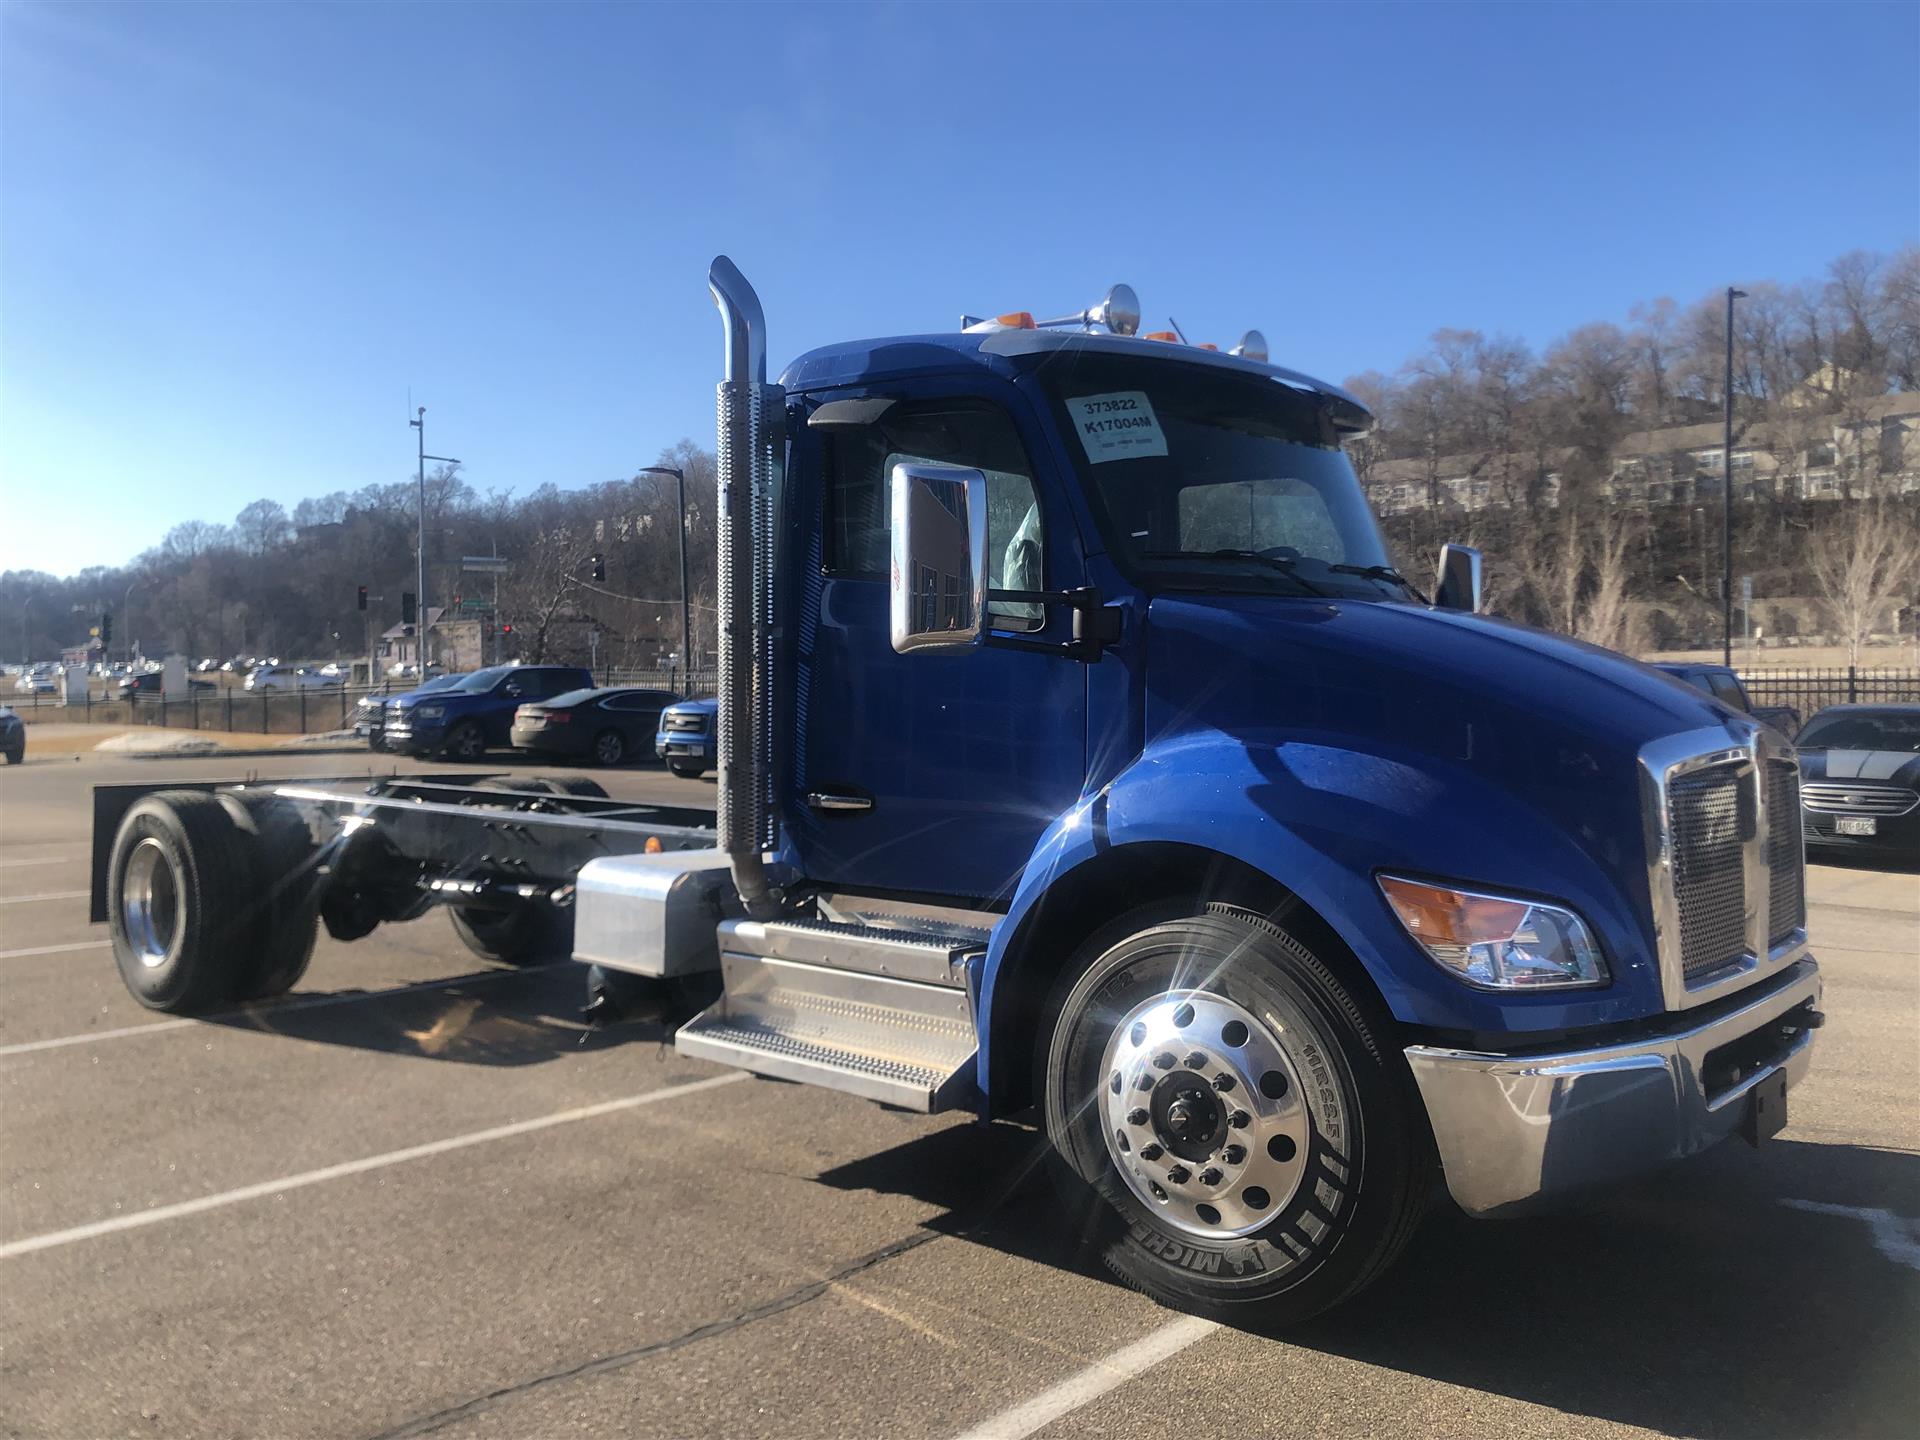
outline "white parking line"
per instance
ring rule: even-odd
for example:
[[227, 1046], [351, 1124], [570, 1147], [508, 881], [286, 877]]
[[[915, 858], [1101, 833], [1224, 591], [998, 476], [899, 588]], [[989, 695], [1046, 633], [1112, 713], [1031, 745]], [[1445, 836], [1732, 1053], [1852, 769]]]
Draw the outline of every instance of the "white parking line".
[[1172, 1321], [1137, 1342], [1096, 1361], [1068, 1379], [962, 1433], [956, 1440], [1024, 1440], [1060, 1417], [1087, 1404], [1174, 1355], [1218, 1329], [1217, 1322], [1189, 1316]]
[[[2, 1057], [166, 1032], [201, 1025], [246, 1020], [259, 1022], [262, 1030], [272, 1017], [287, 1012], [366, 1002], [430, 990], [535, 974], [574, 962], [556, 961], [550, 964], [471, 973], [384, 989], [343, 994], [325, 994], [299, 997], [200, 1017], [180, 1018], [0, 1046]], [[57, 949], [90, 947], [47, 947]]]
[[0, 951], [0, 960], [50, 954], [111, 948], [111, 940], [104, 940], [65, 943]]
[[152, 1225], [367, 1172], [661, 1102], [751, 1078], [746, 1072], [738, 1072], [568, 1110], [389, 1152], [210, 1195], [0, 1244], [1, 1260]]
[[35, 895], [0, 897], [0, 904], [17, 904], [88, 897], [90, 892], [86, 890], [76, 890], [63, 892], [51, 892]]
[[1867, 1226], [1875, 1246], [1885, 1258], [1915, 1271], [1920, 1271], [1920, 1223], [1879, 1208], [1857, 1207], [1793, 1198], [1782, 1198], [1780, 1204], [1808, 1212], [1843, 1216], [1861, 1221]]

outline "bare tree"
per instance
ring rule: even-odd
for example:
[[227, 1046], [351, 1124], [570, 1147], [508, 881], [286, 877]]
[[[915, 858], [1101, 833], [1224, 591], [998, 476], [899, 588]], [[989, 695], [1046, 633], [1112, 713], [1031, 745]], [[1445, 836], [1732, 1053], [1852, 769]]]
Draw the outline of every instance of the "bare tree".
[[1920, 582], [1920, 521], [1912, 510], [1877, 496], [1850, 504], [1813, 535], [1807, 550], [1808, 567], [1846, 646], [1850, 666], [1859, 664], [1861, 650], [1882, 616], [1912, 602], [1914, 586]]

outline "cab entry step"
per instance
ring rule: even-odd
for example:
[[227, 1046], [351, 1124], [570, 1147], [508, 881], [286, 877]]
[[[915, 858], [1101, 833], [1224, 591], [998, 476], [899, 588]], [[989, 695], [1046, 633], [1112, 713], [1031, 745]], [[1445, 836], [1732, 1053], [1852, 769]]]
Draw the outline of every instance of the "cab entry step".
[[964, 982], [966, 958], [984, 947], [984, 932], [935, 933], [829, 921], [759, 922], [735, 920], [719, 926], [724, 993], [718, 1002], [679, 1030], [675, 1044], [679, 1052], [761, 1074], [824, 1086], [914, 1111], [936, 1112], [965, 1102], [972, 1091], [977, 1038]]

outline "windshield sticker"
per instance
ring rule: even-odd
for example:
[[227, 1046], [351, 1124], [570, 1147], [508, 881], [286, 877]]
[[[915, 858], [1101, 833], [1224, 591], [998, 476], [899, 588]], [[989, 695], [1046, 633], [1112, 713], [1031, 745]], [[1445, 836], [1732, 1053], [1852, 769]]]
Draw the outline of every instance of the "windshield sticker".
[[1165, 437], [1145, 392], [1115, 392], [1106, 394], [1067, 398], [1065, 402], [1090, 463], [1168, 455]]

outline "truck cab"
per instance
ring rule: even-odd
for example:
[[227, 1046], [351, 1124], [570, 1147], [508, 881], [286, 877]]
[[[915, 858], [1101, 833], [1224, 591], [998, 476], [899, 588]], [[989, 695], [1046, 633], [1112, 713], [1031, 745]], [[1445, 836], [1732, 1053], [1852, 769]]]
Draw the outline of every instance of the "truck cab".
[[[164, 796], [97, 793], [95, 915], [113, 921], [116, 963], [142, 1002], [176, 1012], [285, 988], [307, 949], [257, 974], [231, 967], [318, 915], [339, 940], [442, 903], [480, 954], [527, 960], [556, 932], [590, 973], [590, 1016], [614, 1016], [621, 985], [719, 993], [674, 1034], [681, 1053], [908, 1109], [1032, 1117], [1071, 1225], [1123, 1279], [1169, 1304], [1239, 1322], [1296, 1321], [1354, 1299], [1391, 1264], [1438, 1193], [1472, 1216], [1516, 1215], [1692, 1155], [1735, 1135], [1761, 1145], [1785, 1124], [1788, 1089], [1808, 1071], [1822, 988], [1807, 936], [1797, 762], [1786, 737], [1718, 699], [1610, 652], [1482, 614], [1479, 555], [1445, 546], [1427, 593], [1392, 564], [1342, 446], [1372, 418], [1340, 388], [1270, 362], [1254, 331], [1229, 353], [1139, 331], [1139, 305], [1124, 286], [1080, 314], [1038, 324], [1026, 313], [811, 351], [767, 383], [765, 315], [747, 279], [722, 256], [708, 276], [727, 335], [718, 450], [718, 694], [711, 717], [716, 807], [710, 818], [466, 777]], [[277, 848], [227, 889], [273, 897], [237, 946], [185, 913], [188, 876], [251, 865], [235, 826]], [[444, 692], [414, 700], [407, 736], [456, 719]], [[523, 670], [468, 677], [484, 693]]]

